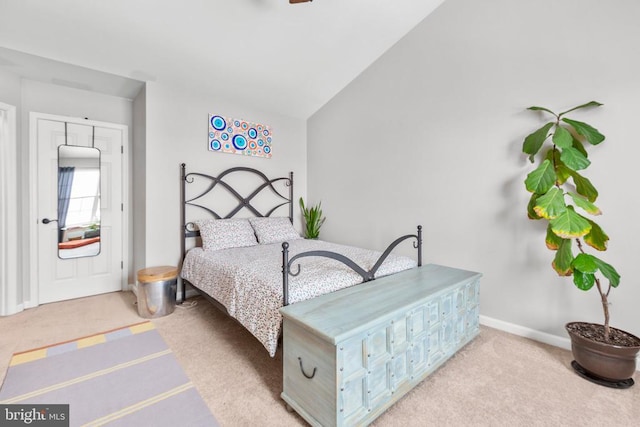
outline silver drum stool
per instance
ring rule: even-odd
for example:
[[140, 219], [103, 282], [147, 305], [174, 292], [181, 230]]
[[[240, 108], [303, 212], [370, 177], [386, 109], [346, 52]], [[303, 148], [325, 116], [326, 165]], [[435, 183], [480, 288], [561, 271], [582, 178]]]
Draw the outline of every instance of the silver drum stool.
[[172, 266], [159, 266], [140, 270], [137, 274], [138, 283], [137, 290], [137, 307], [139, 315], [144, 318], [154, 318], [168, 315], [174, 311], [176, 301], [177, 281], [177, 268]]

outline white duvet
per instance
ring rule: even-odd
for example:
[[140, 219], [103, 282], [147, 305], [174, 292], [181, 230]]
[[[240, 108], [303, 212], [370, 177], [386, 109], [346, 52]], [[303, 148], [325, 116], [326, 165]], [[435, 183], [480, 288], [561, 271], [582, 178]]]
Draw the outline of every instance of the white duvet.
[[[268, 351], [271, 357], [275, 356], [282, 319], [279, 310], [282, 306], [283, 297], [282, 282], [282, 247], [280, 243], [206, 252], [200, 248], [193, 248], [187, 253], [180, 276], [225, 306], [229, 314], [236, 319], [260, 341]], [[361, 283], [363, 278], [341, 262], [323, 257], [305, 257], [295, 261], [291, 271], [297, 271], [296, 263], [302, 267], [297, 277], [289, 276], [289, 300], [291, 304]], [[314, 250], [325, 250], [341, 253], [354, 261], [365, 270], [370, 270], [380, 256], [380, 252], [314, 240], [301, 239], [289, 241], [289, 258], [298, 253]], [[414, 267], [418, 264], [411, 258], [391, 254], [379, 268], [375, 277], [387, 275]]]

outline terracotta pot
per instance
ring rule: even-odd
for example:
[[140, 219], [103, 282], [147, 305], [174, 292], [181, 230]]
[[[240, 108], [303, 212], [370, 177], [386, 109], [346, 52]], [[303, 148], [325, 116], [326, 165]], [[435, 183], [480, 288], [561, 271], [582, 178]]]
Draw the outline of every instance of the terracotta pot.
[[[640, 350], [640, 346], [621, 346], [602, 343], [582, 336], [572, 331], [569, 327], [573, 324], [596, 325], [583, 322], [571, 322], [566, 325], [566, 329], [571, 339], [573, 356], [576, 362], [589, 373], [596, 377], [609, 381], [620, 381], [629, 379], [634, 375], [636, 368], [636, 359], [637, 355]], [[634, 337], [640, 342], [640, 339], [627, 332], [622, 331], [628, 335]]]

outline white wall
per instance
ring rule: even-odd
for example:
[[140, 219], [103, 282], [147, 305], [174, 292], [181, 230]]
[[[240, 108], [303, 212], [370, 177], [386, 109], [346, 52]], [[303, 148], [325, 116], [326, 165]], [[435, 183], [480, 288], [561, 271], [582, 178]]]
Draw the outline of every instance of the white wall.
[[20, 103], [20, 76], [16, 74], [0, 69], [0, 102], [10, 104], [16, 106]]
[[22, 79], [22, 88], [23, 110], [28, 117], [28, 112], [36, 112], [81, 118], [126, 125], [132, 127], [132, 101], [128, 99], [57, 85], [32, 80]]
[[558, 336], [566, 336], [562, 326], [570, 320], [603, 321], [597, 293], [577, 291], [570, 279], [560, 278], [550, 269], [553, 253], [544, 247], [544, 224], [526, 219], [528, 195], [522, 182], [531, 168], [521, 150], [523, 137], [543, 124], [542, 118], [524, 108], [539, 104], [560, 111], [594, 99], [606, 105], [599, 109], [577, 113], [574, 118], [594, 124], [608, 137], [604, 144], [591, 150], [592, 165], [585, 173], [601, 192], [597, 204], [605, 213], [598, 222], [610, 236], [609, 251], [602, 255], [623, 275], [620, 287], [612, 292], [612, 324], [640, 336], [638, 309], [640, 285], [634, 277], [640, 236], [640, 199], [635, 195], [636, 165], [640, 150], [635, 124], [640, 116], [640, 2], [633, 0], [600, 1], [596, 0], [448, 0], [308, 121], [308, 192], [311, 201], [321, 200], [328, 219], [322, 231], [322, 238], [382, 249], [398, 235], [412, 231], [416, 223], [424, 225], [425, 261], [483, 272], [481, 312], [485, 316]]
[[18, 212], [18, 180], [16, 175], [18, 159], [18, 141], [20, 137], [19, 127], [20, 93], [20, 76], [0, 69], [0, 117], [0, 161], [0, 315], [7, 315], [21, 310], [22, 292], [15, 284], [18, 278], [18, 273], [21, 269], [21, 260], [18, 255], [20, 248], [17, 229], [20, 219]]
[[[245, 166], [259, 169], [269, 177], [286, 176], [289, 171], [294, 171], [295, 198], [306, 195], [306, 121], [256, 109], [202, 93], [193, 93], [155, 83], [146, 83], [146, 148], [145, 159], [146, 179], [144, 195], [138, 193], [135, 197], [145, 197], [145, 219], [136, 218], [136, 224], [145, 223], [144, 247], [136, 249], [136, 257], [142, 257], [142, 265], [148, 267], [158, 265], [177, 265], [181, 258], [180, 245], [182, 236], [180, 228], [180, 163], [186, 163], [188, 171], [197, 171], [215, 175], [230, 167]], [[213, 113], [268, 125], [273, 129], [273, 153], [271, 159], [228, 154], [208, 151], [208, 113]], [[134, 169], [141, 159], [135, 159]]]

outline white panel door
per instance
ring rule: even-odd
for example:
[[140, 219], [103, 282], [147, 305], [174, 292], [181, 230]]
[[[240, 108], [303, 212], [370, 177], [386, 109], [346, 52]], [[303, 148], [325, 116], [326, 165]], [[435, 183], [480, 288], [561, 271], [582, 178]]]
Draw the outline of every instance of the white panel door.
[[[38, 239], [38, 300], [40, 304], [122, 290], [123, 286], [122, 262], [123, 258], [122, 166], [123, 162], [122, 148], [124, 135], [123, 127], [90, 126], [81, 122], [59, 121], [37, 117], [37, 155], [38, 169], [37, 173]], [[66, 259], [60, 258], [58, 248], [58, 225], [56, 221], [45, 224], [42, 219], [57, 219], [58, 211], [58, 146], [65, 145], [94, 147], [100, 150], [100, 250], [99, 255]]]

